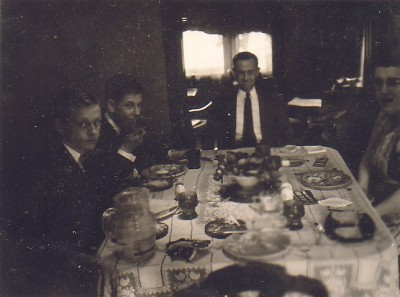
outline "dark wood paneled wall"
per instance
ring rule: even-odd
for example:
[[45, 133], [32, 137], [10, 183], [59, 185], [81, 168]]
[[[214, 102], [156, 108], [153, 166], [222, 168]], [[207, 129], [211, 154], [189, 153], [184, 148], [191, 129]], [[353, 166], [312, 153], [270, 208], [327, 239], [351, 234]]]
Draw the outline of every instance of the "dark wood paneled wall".
[[170, 133], [168, 98], [167, 94], [165, 61], [159, 1], [152, 0], [144, 1], [60, 1], [45, 0], [41, 1], [25, 0], [19, 1], [2, 1], [2, 89], [13, 95], [14, 100], [3, 109], [3, 113], [14, 112], [22, 119], [18, 125], [25, 131], [31, 131], [26, 136], [30, 143], [34, 143], [35, 138], [43, 136], [39, 126], [48, 124], [43, 122], [50, 104], [52, 92], [59, 85], [73, 80], [88, 87], [99, 99], [103, 99], [105, 80], [118, 72], [131, 72], [144, 84], [146, 105], [145, 110], [146, 116], [155, 119], [152, 124], [159, 134], [168, 138]]

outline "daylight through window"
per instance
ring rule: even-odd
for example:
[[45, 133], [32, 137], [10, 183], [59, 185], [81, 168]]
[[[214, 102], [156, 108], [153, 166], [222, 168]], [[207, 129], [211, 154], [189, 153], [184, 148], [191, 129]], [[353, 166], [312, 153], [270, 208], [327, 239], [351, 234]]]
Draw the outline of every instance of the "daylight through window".
[[[210, 34], [200, 31], [185, 31], [183, 34], [183, 56], [185, 72], [187, 77], [193, 76], [200, 77], [208, 76], [215, 77], [220, 77], [231, 68], [231, 60], [236, 53], [243, 51], [249, 51], [257, 55], [259, 61], [259, 65], [262, 75], [267, 76], [271, 76], [273, 72], [272, 55], [272, 40], [271, 35], [260, 32], [253, 32], [238, 34], [230, 38], [219, 34]], [[224, 60], [229, 58], [229, 62]]]

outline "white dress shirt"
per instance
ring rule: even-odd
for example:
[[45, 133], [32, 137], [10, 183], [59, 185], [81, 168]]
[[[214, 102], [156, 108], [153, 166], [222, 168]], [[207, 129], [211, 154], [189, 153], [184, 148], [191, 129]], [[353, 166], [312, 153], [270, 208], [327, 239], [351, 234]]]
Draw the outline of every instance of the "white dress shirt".
[[67, 150], [71, 155], [75, 161], [79, 164], [80, 162], [79, 160], [82, 154], [75, 150], [69, 146], [67, 144], [63, 143]]
[[[121, 130], [113, 120], [107, 112], [105, 114], [105, 118], [110, 125], [111, 125], [118, 135], [120, 135], [121, 131]], [[121, 149], [119, 149], [117, 153], [126, 158], [132, 162], [134, 162], [136, 158], [136, 156]]]
[[[246, 94], [246, 92], [240, 89], [237, 94], [236, 117], [236, 129], [235, 138], [236, 142], [240, 142], [243, 138], [244, 118], [244, 109]], [[252, 110], [253, 126], [254, 131], [257, 143], [261, 142], [262, 136], [261, 130], [260, 117], [259, 102], [257, 92], [254, 86], [250, 93]]]

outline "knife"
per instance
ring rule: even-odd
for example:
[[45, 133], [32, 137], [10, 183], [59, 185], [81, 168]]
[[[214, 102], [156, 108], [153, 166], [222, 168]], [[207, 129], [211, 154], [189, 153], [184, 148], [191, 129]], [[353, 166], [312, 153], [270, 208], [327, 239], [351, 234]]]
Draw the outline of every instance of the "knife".
[[170, 208], [164, 210], [154, 214], [157, 220], [160, 220], [164, 218], [167, 214], [171, 214], [172, 215], [178, 210], [179, 206], [177, 205], [175, 206], [174, 206]]

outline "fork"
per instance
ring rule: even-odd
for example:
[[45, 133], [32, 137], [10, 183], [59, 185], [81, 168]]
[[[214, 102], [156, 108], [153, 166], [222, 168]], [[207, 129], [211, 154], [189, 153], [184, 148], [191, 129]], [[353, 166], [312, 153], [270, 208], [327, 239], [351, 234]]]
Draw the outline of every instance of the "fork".
[[317, 204], [318, 202], [318, 200], [314, 197], [313, 193], [309, 190], [306, 190], [302, 191], [294, 191], [295, 198], [296, 198], [302, 202], [306, 205]]

